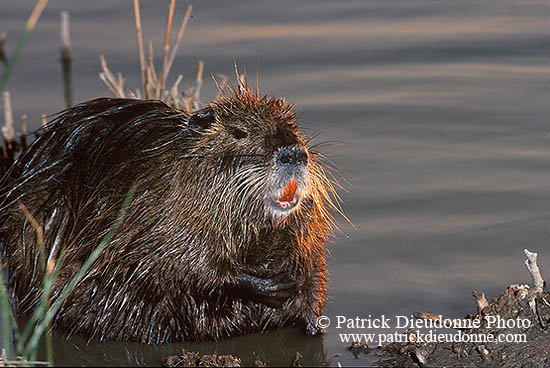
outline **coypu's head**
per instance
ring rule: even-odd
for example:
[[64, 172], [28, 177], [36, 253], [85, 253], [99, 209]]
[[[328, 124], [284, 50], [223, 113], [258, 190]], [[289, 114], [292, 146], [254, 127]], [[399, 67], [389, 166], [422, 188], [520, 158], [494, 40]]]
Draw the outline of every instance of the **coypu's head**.
[[218, 159], [216, 165], [218, 174], [223, 173], [223, 196], [219, 188], [212, 182], [212, 194], [224, 210], [232, 216], [237, 215], [239, 219], [248, 218], [256, 220], [262, 219], [275, 223], [281, 223], [294, 214], [299, 219], [301, 213], [304, 225], [313, 220], [311, 210], [315, 210], [315, 216], [330, 218], [325, 208], [326, 204], [333, 206], [328, 194], [334, 192], [332, 185], [325, 175], [321, 156], [308, 148], [307, 140], [299, 130], [293, 106], [275, 97], [259, 96], [257, 91], [252, 92], [244, 82], [209, 107], [195, 113], [189, 120], [189, 126], [199, 132], [197, 136], [201, 154]]

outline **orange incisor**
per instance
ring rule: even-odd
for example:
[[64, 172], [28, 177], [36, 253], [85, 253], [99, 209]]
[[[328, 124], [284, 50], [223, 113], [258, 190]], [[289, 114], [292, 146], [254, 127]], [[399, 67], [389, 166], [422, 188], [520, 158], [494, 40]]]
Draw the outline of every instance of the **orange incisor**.
[[296, 181], [293, 179], [288, 182], [283, 191], [283, 195], [279, 198], [279, 201], [288, 202], [292, 201], [296, 192], [297, 186]]

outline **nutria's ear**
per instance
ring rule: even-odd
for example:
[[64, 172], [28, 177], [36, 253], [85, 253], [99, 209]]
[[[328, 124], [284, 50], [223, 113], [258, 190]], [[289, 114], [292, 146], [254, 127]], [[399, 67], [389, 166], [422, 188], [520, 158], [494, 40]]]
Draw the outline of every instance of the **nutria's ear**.
[[206, 129], [210, 127], [215, 121], [215, 113], [212, 108], [208, 108], [199, 111], [193, 114], [189, 119], [189, 125], [195, 126], [201, 129]]

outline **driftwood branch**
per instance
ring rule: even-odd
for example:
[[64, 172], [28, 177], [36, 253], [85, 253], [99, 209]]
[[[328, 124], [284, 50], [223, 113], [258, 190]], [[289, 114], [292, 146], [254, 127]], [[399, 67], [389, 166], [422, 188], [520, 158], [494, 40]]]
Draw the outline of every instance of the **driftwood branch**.
[[531, 293], [529, 297], [529, 305], [531, 310], [534, 315], [537, 315], [537, 304], [536, 299], [539, 294], [542, 294], [544, 287], [544, 281], [542, 278], [539, 268], [537, 264], [537, 258], [538, 254], [534, 252], [524, 249], [524, 252], [527, 258], [525, 262], [525, 265], [531, 276], [533, 284], [533, 288]]
[[532, 278], [533, 284], [533, 290], [534, 294], [539, 294], [543, 291], [544, 285], [544, 281], [542, 278], [539, 268], [537, 264], [537, 253], [531, 252], [525, 248], [524, 252], [527, 258], [525, 265], [529, 272]]

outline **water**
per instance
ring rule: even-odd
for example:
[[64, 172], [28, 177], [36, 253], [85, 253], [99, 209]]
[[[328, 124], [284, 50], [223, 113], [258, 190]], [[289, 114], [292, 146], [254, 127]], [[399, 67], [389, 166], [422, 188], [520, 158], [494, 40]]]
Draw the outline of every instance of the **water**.
[[[174, 69], [192, 83], [198, 60], [205, 60], [205, 72], [232, 75], [233, 58], [253, 76], [259, 68], [262, 89], [295, 102], [307, 134], [321, 133], [317, 141], [340, 141], [327, 150], [350, 183], [343, 194], [344, 210], [356, 228], [339, 219], [343, 229], [329, 245], [330, 297], [324, 313], [335, 322], [336, 315], [368, 317], [408, 315], [415, 311], [443, 313], [457, 319], [476, 310], [471, 290], [478, 289], [494, 296], [510, 283], [530, 281], [523, 264], [523, 248], [539, 251], [542, 274], [549, 273], [550, 127], [548, 116], [550, 97], [550, 4], [545, 0], [429, 1], [329, 1], [257, 2], [232, 1], [230, 6], [205, 0], [197, 2]], [[58, 0], [48, 6], [9, 83], [16, 115], [27, 113], [34, 127], [38, 127], [40, 113], [54, 113], [64, 107], [59, 55], [59, 11], [70, 11], [74, 61], [75, 100], [80, 101], [107, 94], [99, 79], [99, 54], [104, 54], [112, 71], [122, 71], [130, 87], [139, 87], [139, 69], [130, 1], [79, 2]], [[262, 335], [245, 336], [218, 343], [147, 346], [133, 344], [85, 342], [81, 339], [56, 340], [56, 362], [60, 364], [158, 364], [166, 355], [176, 353], [183, 347], [189, 351], [236, 353], [250, 363], [256, 358], [287, 366], [297, 350], [303, 353], [305, 364], [367, 364], [370, 358], [354, 359], [337, 337], [340, 331], [332, 326], [322, 338], [307, 339], [292, 327]], [[0, 11], [0, 28], [8, 29], [10, 51], [33, 5], [33, 1], [3, 2]], [[145, 39], [153, 38], [159, 51], [168, 2], [142, 2]], [[181, 20], [187, 3], [179, 1], [176, 14]], [[204, 97], [215, 93], [212, 83], [205, 83]]]

